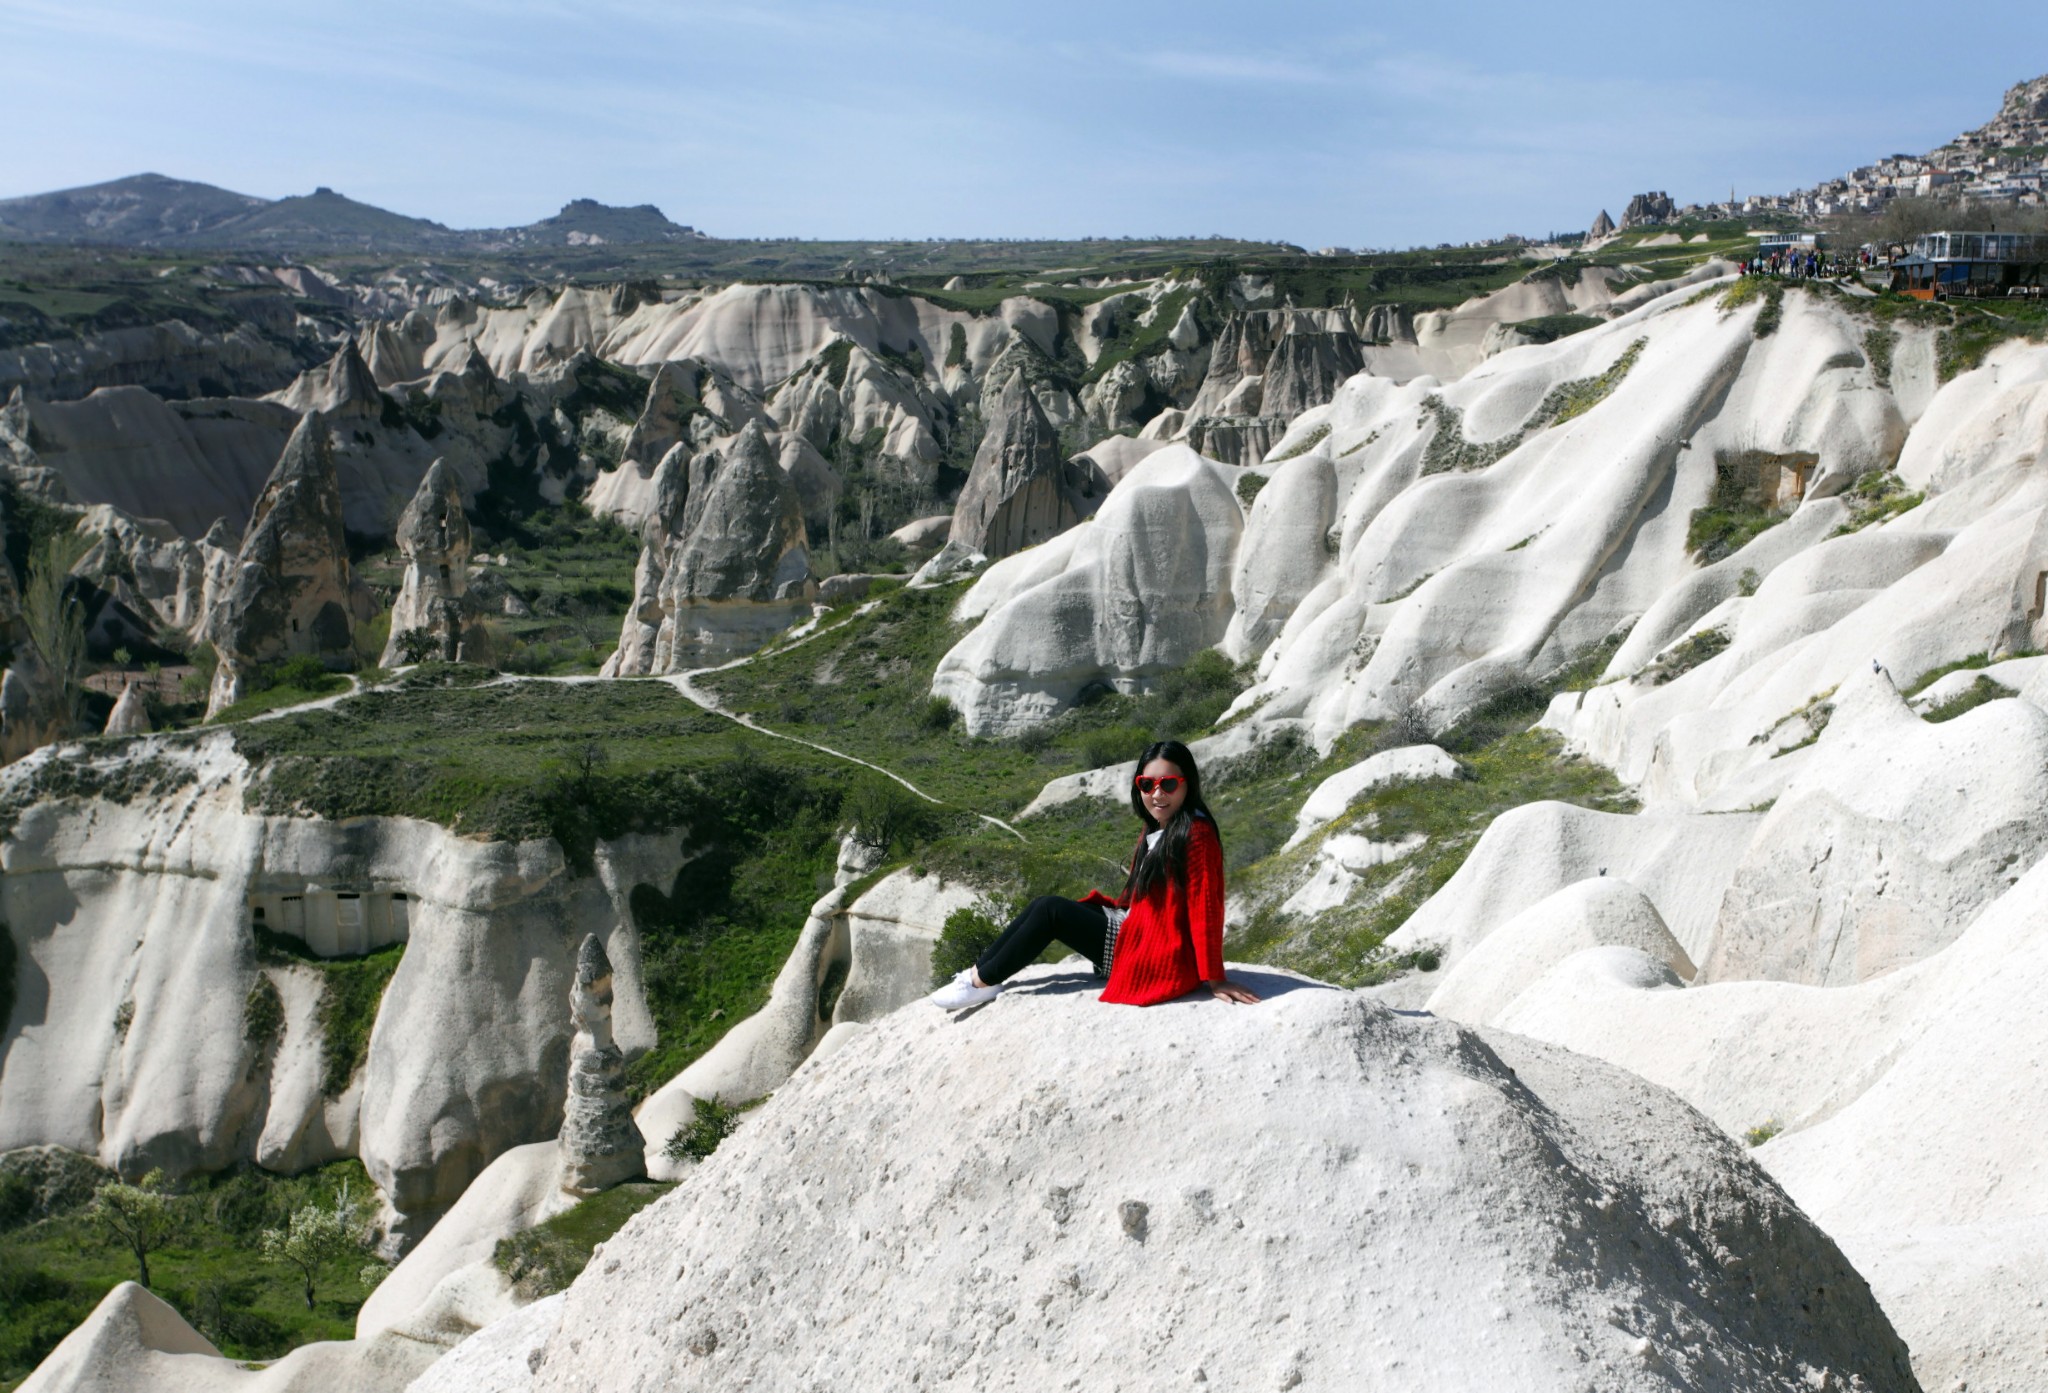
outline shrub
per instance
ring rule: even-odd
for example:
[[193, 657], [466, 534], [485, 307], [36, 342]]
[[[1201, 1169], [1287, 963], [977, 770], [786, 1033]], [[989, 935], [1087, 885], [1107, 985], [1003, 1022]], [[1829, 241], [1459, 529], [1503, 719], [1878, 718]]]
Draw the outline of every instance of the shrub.
[[1925, 712], [1924, 719], [1930, 723], [1946, 722], [1989, 702], [2015, 696], [2016, 692], [1988, 677], [1980, 676], [1962, 692]]
[[1694, 633], [1670, 648], [1643, 670], [1639, 677], [1649, 685], [1663, 685], [1703, 664], [1727, 649], [1732, 641], [1730, 635], [1719, 627]]
[[1003, 932], [1003, 927], [984, 911], [973, 907], [961, 907], [948, 915], [932, 953], [931, 976], [934, 987], [944, 985], [959, 973], [973, 966]]
[[419, 664], [434, 654], [440, 645], [435, 636], [424, 628], [414, 627], [401, 632], [398, 641], [398, 651], [403, 661], [409, 665]]
[[1236, 485], [1236, 494], [1244, 508], [1249, 512], [1258, 495], [1269, 481], [1270, 475], [1248, 472], [1239, 476]]
[[280, 995], [272, 979], [266, 973], [259, 973], [245, 1000], [244, 1037], [255, 1046], [259, 1054], [266, 1053], [281, 1036], [285, 1025], [285, 1016]]
[[714, 1098], [695, 1098], [693, 1118], [674, 1133], [664, 1147], [664, 1154], [672, 1159], [701, 1161], [711, 1156], [722, 1142], [736, 1130], [740, 1111]]
[[1752, 1148], [1759, 1147], [1781, 1133], [1783, 1125], [1774, 1117], [1748, 1129], [1743, 1134], [1744, 1141]]
[[1898, 336], [1893, 330], [1881, 327], [1873, 327], [1866, 332], [1863, 339], [1863, 349], [1876, 385], [1887, 388], [1891, 386], [1892, 357]]
[[566, 1289], [584, 1269], [597, 1245], [609, 1239], [634, 1215], [672, 1189], [674, 1185], [641, 1182], [624, 1184], [587, 1198], [569, 1210], [497, 1242], [492, 1257], [493, 1264], [512, 1281], [521, 1298], [530, 1302]]
[[900, 847], [926, 834], [938, 820], [934, 806], [890, 779], [878, 774], [867, 774], [858, 780], [841, 804], [840, 815], [851, 823], [853, 838], [884, 856], [893, 847]]

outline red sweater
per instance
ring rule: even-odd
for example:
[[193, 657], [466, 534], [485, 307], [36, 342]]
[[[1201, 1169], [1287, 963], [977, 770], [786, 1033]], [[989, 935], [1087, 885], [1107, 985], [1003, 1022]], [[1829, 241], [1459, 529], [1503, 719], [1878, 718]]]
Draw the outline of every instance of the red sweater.
[[1205, 981], [1223, 981], [1224, 870], [1219, 836], [1207, 818], [1195, 817], [1189, 830], [1185, 884], [1166, 876], [1133, 905], [1093, 892], [1082, 902], [1129, 909], [1115, 944], [1108, 986], [1099, 999], [1107, 1003], [1149, 1005], [1184, 995]]

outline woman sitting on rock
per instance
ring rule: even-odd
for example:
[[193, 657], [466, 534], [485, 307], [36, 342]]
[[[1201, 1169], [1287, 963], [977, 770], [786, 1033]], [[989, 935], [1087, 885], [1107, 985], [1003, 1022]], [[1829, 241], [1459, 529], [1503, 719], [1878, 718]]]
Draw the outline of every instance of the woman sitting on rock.
[[1218, 999], [1236, 1003], [1257, 1002], [1256, 994], [1227, 980], [1223, 959], [1224, 877], [1222, 849], [1215, 821], [1201, 795], [1199, 772], [1191, 752], [1177, 740], [1150, 745], [1139, 760], [1129, 799], [1147, 831], [1135, 848], [1123, 894], [1114, 900], [1094, 890], [1079, 902], [1051, 895], [1033, 900], [977, 962], [929, 998], [937, 1007], [956, 1009], [993, 1000], [1008, 978], [1038, 958], [1055, 939], [1087, 957], [1109, 982], [1101, 1001], [1144, 1006], [1175, 998], [1204, 985]]

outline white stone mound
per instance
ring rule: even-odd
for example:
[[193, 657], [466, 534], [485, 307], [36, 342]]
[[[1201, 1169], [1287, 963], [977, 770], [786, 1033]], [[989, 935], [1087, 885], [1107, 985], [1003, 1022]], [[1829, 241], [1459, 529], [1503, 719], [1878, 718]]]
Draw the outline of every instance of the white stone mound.
[[394, 1335], [369, 1341], [323, 1342], [301, 1346], [272, 1364], [251, 1366], [224, 1357], [164, 1302], [133, 1282], [123, 1282], [105, 1297], [90, 1317], [59, 1345], [20, 1386], [22, 1393], [330, 1393], [341, 1388], [356, 1393], [398, 1393], [445, 1352], [441, 1346]]
[[1178, 446], [1150, 455], [1119, 484], [1092, 521], [991, 566], [960, 603], [957, 617], [984, 621], [940, 662], [932, 689], [963, 714], [966, 730], [975, 735], [1015, 731], [1064, 707], [1090, 682], [1106, 681], [1128, 690], [1220, 641], [1229, 622], [1228, 585], [1244, 514], [1232, 488], [1235, 471]]
[[1354, 801], [1379, 788], [1398, 783], [1458, 777], [1464, 772], [1456, 760], [1434, 745], [1417, 745], [1383, 751], [1327, 777], [1310, 793], [1297, 814], [1296, 829], [1287, 846], [1296, 845], [1317, 828], [1343, 815]]
[[800, 1073], [676, 1191], [629, 1222], [571, 1289], [530, 1384], [534, 1390], [974, 1386], [1136, 1386], [1402, 1386], [1419, 1376], [1438, 1388], [1913, 1389], [1904, 1349], [1847, 1263], [1730, 1140], [1671, 1096], [1615, 1070], [1506, 1036], [1489, 1039], [1280, 974], [1238, 970], [1268, 1000], [1253, 1009], [1195, 1000], [1142, 1010], [1101, 1006], [1091, 979], [1035, 968], [988, 1008], [955, 1016], [917, 1007], [892, 1015]]

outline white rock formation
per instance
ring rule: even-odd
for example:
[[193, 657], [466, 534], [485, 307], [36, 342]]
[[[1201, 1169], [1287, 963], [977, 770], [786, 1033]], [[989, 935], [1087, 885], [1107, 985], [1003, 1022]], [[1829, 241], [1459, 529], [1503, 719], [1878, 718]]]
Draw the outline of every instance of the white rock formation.
[[656, 501], [636, 575], [634, 601], [624, 622], [620, 645], [604, 669], [606, 676], [660, 674], [703, 666], [750, 651], [808, 613], [816, 588], [809, 574], [808, 541], [799, 497], [779, 464], [761, 425], [751, 423], [721, 452], [684, 461], [682, 446], [672, 450], [655, 474]]
[[[132, 1176], [157, 1165], [176, 1175], [249, 1161], [286, 1173], [357, 1154], [386, 1197], [398, 1243], [415, 1241], [506, 1148], [554, 1136], [561, 1120], [571, 1033], [563, 1007], [583, 935], [599, 933], [618, 972], [615, 1026], [625, 1049], [652, 1045], [629, 898], [636, 884], [671, 884], [682, 859], [678, 836], [636, 836], [598, 846], [594, 875], [574, 875], [552, 841], [477, 843], [422, 821], [374, 817], [341, 823], [253, 815], [243, 810], [247, 771], [225, 734], [187, 745], [147, 736], [118, 755], [159, 781], [157, 794], [125, 803], [86, 798], [42, 801], [22, 814], [0, 849], [0, 911], [20, 954], [20, 988], [0, 1065], [0, 1148], [60, 1143]], [[355, 947], [402, 939], [407, 946], [380, 1004], [363, 1068], [337, 1097], [324, 1090], [317, 972], [309, 967], [259, 968], [251, 919], [331, 953], [342, 893], [379, 936]], [[286, 1011], [281, 1043], [249, 1041], [241, 1022], [259, 971], [271, 974]], [[0, 771], [0, 797], [26, 786], [54, 750]]]
[[1441, 1387], [1799, 1388], [1915, 1389], [1904, 1347], [1841, 1254], [1727, 1137], [1671, 1096], [1615, 1069], [1507, 1036], [1486, 1037], [1277, 974], [1244, 974], [1268, 999], [1254, 1010], [1192, 1000], [1142, 1011], [1101, 1006], [1085, 977], [1041, 967], [985, 1010], [958, 1017], [924, 1009], [895, 1013], [797, 1075], [676, 1191], [629, 1222], [571, 1289], [530, 1385], [535, 1390], [732, 1387], [993, 1385], [1086, 1382], [1272, 1387], [1398, 1383], [1420, 1367]]
[[108, 718], [103, 733], [110, 736], [122, 736], [148, 733], [151, 727], [146, 704], [141, 687], [132, 682], [125, 685]]
[[433, 640], [429, 656], [447, 660], [478, 661], [485, 639], [467, 595], [472, 544], [469, 524], [463, 509], [459, 480], [444, 460], [436, 460], [421, 479], [420, 488], [397, 523], [396, 542], [407, 562], [404, 578], [392, 608], [388, 640], [379, 662], [389, 668], [405, 661], [403, 642], [408, 633], [419, 629]]
[[210, 715], [244, 696], [248, 673], [257, 665], [293, 656], [311, 656], [337, 666], [353, 666], [350, 608], [351, 573], [327, 419], [313, 411], [295, 430], [254, 509], [231, 579], [205, 618], [205, 635], [221, 657], [207, 708]]
[[1020, 373], [1004, 386], [955, 509], [949, 540], [996, 560], [1047, 540], [1078, 522], [1077, 490], [1071, 485], [1058, 434]]
[[1342, 816], [1354, 801], [1379, 788], [1398, 783], [1461, 777], [1464, 771], [1457, 761], [1433, 744], [1385, 750], [1327, 777], [1316, 786], [1297, 813], [1295, 832], [1287, 845], [1296, 845], [1314, 830]]
[[932, 688], [964, 715], [966, 730], [975, 735], [1016, 731], [1059, 711], [1092, 682], [1102, 681], [1130, 691], [1222, 639], [1230, 619], [1229, 582], [1244, 514], [1233, 490], [1235, 471], [1176, 446], [1147, 457], [1115, 490], [1093, 521], [992, 566], [961, 601], [956, 617], [983, 622], [939, 664]]
[[558, 1137], [563, 1190], [585, 1197], [627, 1180], [644, 1177], [646, 1141], [635, 1124], [625, 1093], [625, 1059], [612, 1034], [612, 967], [598, 934], [587, 935], [579, 950], [571, 997], [572, 1020], [576, 1030], [570, 1046], [569, 1074], [562, 1129]]
[[372, 1341], [322, 1342], [301, 1346], [275, 1362], [255, 1365], [224, 1357], [162, 1300], [132, 1282], [123, 1282], [106, 1296], [88, 1319], [69, 1335], [20, 1386], [24, 1393], [326, 1393], [343, 1387], [354, 1393], [398, 1393], [446, 1351], [441, 1345], [393, 1334]]

